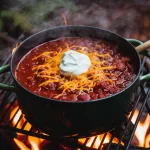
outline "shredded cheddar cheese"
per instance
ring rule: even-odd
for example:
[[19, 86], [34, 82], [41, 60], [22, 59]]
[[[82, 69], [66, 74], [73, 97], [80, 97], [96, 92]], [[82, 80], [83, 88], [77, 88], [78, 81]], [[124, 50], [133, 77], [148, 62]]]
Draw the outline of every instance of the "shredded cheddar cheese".
[[[108, 54], [100, 54], [98, 51], [94, 50], [90, 50], [89, 51], [87, 47], [82, 47], [77, 45], [75, 46], [69, 46], [66, 42], [66, 48], [63, 49], [60, 47], [55, 51], [44, 52], [38, 56], [33, 58], [32, 60], [36, 60], [39, 58], [44, 57], [44, 63], [40, 65], [38, 65], [32, 68], [32, 69], [37, 77], [41, 79], [38, 86], [42, 87], [46, 86], [51, 83], [58, 83], [58, 88], [56, 89], [61, 91], [59, 95], [55, 96], [57, 98], [67, 92], [78, 92], [79, 94], [83, 92], [84, 91], [88, 92], [92, 91], [99, 81], [102, 82], [108, 82], [112, 85], [113, 84], [113, 80], [109, 77], [114, 75], [110, 73], [105, 73], [104, 70], [110, 70], [116, 68], [116, 66], [113, 66], [105, 65], [106, 60], [104, 59], [112, 57], [111, 56], [111, 55], [107, 53]], [[91, 65], [87, 72], [84, 73], [78, 76], [74, 77], [73, 76], [69, 77], [62, 76], [60, 73], [59, 67], [63, 53], [69, 50], [74, 48], [76, 48], [76, 51], [82, 53], [86, 54], [90, 59], [91, 63]], [[100, 59], [104, 58], [103, 59], [103, 60]]]

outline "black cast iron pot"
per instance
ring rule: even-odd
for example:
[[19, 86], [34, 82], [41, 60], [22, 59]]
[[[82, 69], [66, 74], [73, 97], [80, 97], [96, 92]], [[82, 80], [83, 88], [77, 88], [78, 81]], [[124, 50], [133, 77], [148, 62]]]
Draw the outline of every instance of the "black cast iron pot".
[[[139, 84], [140, 79], [144, 80], [149, 78], [150, 74], [142, 77], [140, 77], [140, 59], [138, 54], [135, 49], [128, 41], [121, 37], [117, 35], [112, 33], [95, 27], [83, 26], [62, 26], [45, 30], [34, 35], [25, 40], [17, 49], [13, 55], [11, 61], [10, 68], [14, 82], [14, 86], [3, 85], [1, 82], [0, 87], [2, 89], [15, 91], [17, 94], [17, 98], [21, 109], [27, 119], [31, 124], [52, 136], [56, 138], [74, 138], [85, 137], [94, 135], [106, 132], [111, 130], [124, 121], [131, 110], [132, 104], [133, 99], [136, 91]], [[118, 46], [124, 53], [126, 55], [131, 58], [132, 63], [135, 71], [136, 77], [132, 84], [122, 91], [109, 97], [104, 98], [86, 102], [73, 102], [53, 100], [36, 95], [24, 88], [16, 79], [14, 73], [17, 65], [22, 57], [26, 54], [33, 48], [40, 44], [48, 41], [57, 39], [63, 37], [88, 37], [103, 40]], [[7, 65], [0, 68], [0, 73], [8, 71], [10, 65]], [[130, 40], [133, 44], [138, 45], [143, 43], [137, 40]]]

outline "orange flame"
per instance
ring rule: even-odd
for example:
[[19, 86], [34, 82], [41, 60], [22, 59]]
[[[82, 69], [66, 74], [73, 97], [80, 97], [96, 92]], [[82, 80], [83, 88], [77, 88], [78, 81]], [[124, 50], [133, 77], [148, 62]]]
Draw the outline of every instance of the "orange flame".
[[150, 133], [146, 136], [145, 143], [145, 147], [150, 147]]
[[[46, 140], [35, 137], [25, 135], [18, 133], [17, 134], [17, 138], [14, 138], [15, 143], [16, 143], [21, 150], [40, 150], [40, 145]], [[149, 127], [150, 121], [150, 116], [147, 114], [145, 121], [143, 122], [140, 121], [135, 132], [135, 135], [138, 140], [138, 142], [137, 146], [149, 148], [150, 146], [150, 133], [146, 135], [147, 131]], [[104, 134], [101, 134], [96, 137], [94, 136], [90, 138], [89, 139], [86, 145], [87, 147], [91, 147], [92, 145], [92, 148], [98, 149], [100, 144], [101, 144]], [[20, 109], [18, 110], [19, 107], [17, 106], [15, 106], [11, 112], [10, 114], [10, 118], [8, 119], [13, 119], [11, 118], [15, 115], [12, 122], [12, 126], [16, 126], [15, 125], [18, 121], [22, 114]], [[140, 111], [136, 110], [131, 120], [134, 125], [135, 123], [135, 122]], [[22, 117], [17, 126], [17, 128], [21, 128], [22, 126], [25, 122], [26, 121], [24, 117]], [[109, 143], [110, 140], [112, 135], [109, 133], [108, 132], [103, 143]], [[30, 130], [31, 128], [31, 124], [29, 123], [28, 122], [24, 128], [24, 130]], [[78, 142], [82, 144], [85, 142], [86, 138], [82, 138], [84, 139], [79, 139]], [[113, 138], [112, 144], [113, 143], [117, 143], [117, 145], [119, 141], [117, 138]], [[25, 139], [26, 137], [27, 141], [25, 142], [20, 139]], [[124, 143], [122, 142], [121, 143], [124, 147]], [[30, 145], [31, 148], [27, 147]], [[93, 141], [95, 140], [95, 142]], [[94, 142], [94, 145], [93, 143]]]
[[[150, 147], [150, 142], [149, 144], [150, 140], [150, 134], [146, 136], [146, 134], [150, 124], [150, 116], [147, 114], [145, 121], [142, 123], [140, 120], [139, 122], [135, 132], [135, 135], [138, 140], [137, 146], [144, 147]], [[133, 124], [134, 124], [137, 117], [139, 113], [139, 112], [140, 111], [136, 110], [133, 117], [132, 116], [132, 120], [131, 120]]]
[[20, 149], [21, 150], [30, 150], [24, 143], [15, 138], [14, 139], [15, 143], [17, 144]]
[[[45, 140], [38, 138], [34, 137], [25, 135], [24, 134], [16, 133], [17, 134], [17, 138], [14, 138], [15, 143], [16, 143], [21, 150], [40, 150], [40, 144]], [[11, 112], [10, 115], [10, 119], [12, 119], [13, 118], [12, 123], [12, 126], [16, 126], [15, 125], [18, 121], [21, 116], [22, 113], [20, 109], [18, 110], [19, 107], [17, 106], [15, 106]], [[17, 126], [17, 128], [21, 128], [22, 126], [25, 122], [26, 121], [24, 117], [22, 117]], [[30, 143], [31, 147], [31, 149], [28, 148], [26, 144], [22, 141], [21, 140], [21, 139], [25, 139], [26, 138], [26, 136], [28, 140], [27, 142]], [[24, 130], [30, 130], [31, 128], [31, 124], [29, 123], [28, 122], [24, 128]], [[14, 115], [15, 115], [14, 119], [13, 117]]]
[[[31, 148], [31, 149], [28, 148], [26, 143], [25, 145], [24, 142], [21, 141], [15, 138], [14, 139], [15, 143], [17, 144], [20, 149], [20, 150], [40, 150], [40, 147], [41, 143], [45, 140], [36, 137], [28, 136], [28, 141], [26, 141], [30, 144]], [[26, 136], [25, 134], [24, 136]]]
[[[93, 149], [94, 148], [98, 149], [99, 145], [100, 145], [103, 138], [104, 134], [100, 134], [102, 135], [98, 135], [96, 139], [94, 145], [93, 143], [93, 147], [92, 144], [95, 138], [95, 136], [90, 138], [87, 143], [86, 145], [87, 147], [91, 147], [91, 145]], [[112, 135], [109, 133], [108, 132], [104, 140], [103, 144], [108, 143], [109, 143], [110, 140]], [[79, 139], [78, 142], [82, 144], [85, 142], [86, 138], [82, 139]], [[112, 142], [113, 143], [117, 143], [120, 141], [116, 138], [114, 138]], [[122, 145], [125, 145], [123, 144], [125, 143], [121, 142]]]
[[40, 150], [40, 144], [45, 140], [36, 137], [28, 136], [28, 142], [30, 143], [31, 147], [31, 149], [30, 149], [25, 145], [27, 144], [25, 144], [21, 141], [15, 138], [14, 139], [15, 143], [17, 144], [20, 149], [21, 150]]
[[[143, 123], [140, 121], [135, 132], [135, 136], [137, 137], [139, 142], [137, 146], [146, 147], [146, 148], [150, 147], [150, 135], [149, 133], [146, 137], [146, 134], [150, 124], [150, 116], [147, 114], [145, 121]], [[99, 146], [101, 142], [104, 135], [103, 133], [102, 135], [98, 135], [92, 147], [93, 140], [94, 142], [95, 137], [91, 137], [88, 141], [86, 145], [88, 147], [96, 148], [96, 150]], [[135, 123], [135, 122], [137, 118], [139, 112], [140, 111], [136, 110], [131, 120], [134, 125]], [[109, 133], [107, 133], [106, 137], [103, 143], [106, 144], [104, 143], [109, 143], [110, 140], [112, 135]], [[79, 141], [79, 143], [83, 144], [85, 142], [86, 138], [82, 139], [77, 140]], [[113, 143], [117, 143], [118, 145], [119, 140], [116, 138], [114, 138], [112, 142]], [[121, 142], [122, 145], [125, 145], [123, 144], [125, 143]]]
[[33, 150], [40, 150], [40, 149], [39, 146], [40, 148], [40, 143], [41, 143], [40, 139], [35, 137], [29, 136], [28, 135], [28, 140], [31, 145]]
[[66, 26], [68, 24], [67, 21], [66, 17], [62, 12], [61, 16], [63, 17], [64, 23]]
[[12, 55], [14, 53], [17, 48], [19, 44], [20, 43], [16, 43], [15, 49], [14, 47], [12, 50]]
[[[21, 114], [20, 115], [20, 111], [18, 111], [18, 112], [14, 118], [12, 122], [12, 123], [14, 126], [17, 122]], [[11, 120], [12, 118], [15, 114], [17, 110], [19, 107], [17, 106], [11, 111], [10, 118]]]

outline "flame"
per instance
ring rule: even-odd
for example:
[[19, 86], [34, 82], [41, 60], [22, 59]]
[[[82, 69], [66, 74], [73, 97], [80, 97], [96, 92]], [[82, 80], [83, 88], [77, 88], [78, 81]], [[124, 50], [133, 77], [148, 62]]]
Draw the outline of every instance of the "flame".
[[[149, 148], [150, 146], [150, 134], [149, 134], [146, 136], [147, 131], [149, 127], [150, 121], [150, 116], [147, 114], [145, 121], [142, 123], [140, 120], [139, 122], [135, 132], [135, 136], [136, 136], [139, 142], [137, 146]], [[96, 139], [94, 144], [92, 146], [93, 140], [94, 142], [95, 137], [93, 137], [89, 138], [89, 139], [86, 145], [88, 147], [96, 148], [97, 149], [101, 143], [101, 142], [103, 138], [104, 134], [100, 135], [98, 135]], [[131, 120], [134, 125], [135, 123], [139, 113], [138, 109], [137, 109], [134, 114]], [[107, 133], [106, 137], [103, 143], [103, 144], [108, 143], [109, 143], [110, 140], [112, 135], [109, 133]], [[84, 143], [86, 139], [87, 138], [82, 138], [84, 139], [79, 139], [78, 142], [82, 144], [84, 144]], [[113, 143], [114, 143], [118, 144], [119, 140], [117, 138], [113, 138], [112, 144]], [[121, 143], [124, 147], [124, 143], [122, 142]], [[129, 116], [128, 117], [129, 119]]]
[[133, 116], [131, 120], [132, 123], [135, 124], [137, 118], [139, 113], [139, 111], [140, 110], [136, 109]]
[[[21, 150], [40, 150], [40, 145], [46, 140], [35, 137], [29, 136], [23, 134], [17, 133], [17, 138], [14, 138], [15, 143], [16, 143]], [[150, 132], [148, 135], [147, 132], [149, 127], [150, 121], [150, 116], [147, 114], [146, 118], [144, 122], [139, 121], [137, 128], [135, 132], [135, 135], [138, 140], [138, 142], [137, 146], [149, 148], [150, 146]], [[19, 105], [16, 105], [11, 112], [10, 115], [9, 119], [13, 119], [12, 122], [12, 126], [15, 126], [18, 121], [20, 122], [17, 124], [17, 128], [21, 128], [23, 124], [24, 124], [26, 120], [25, 121], [24, 115], [20, 120], [22, 113], [18, 106]], [[104, 134], [101, 134], [101, 135], [90, 137], [86, 144], [87, 147], [91, 147], [97, 149], [98, 149], [102, 141]], [[134, 125], [135, 123], [135, 122], [140, 111], [136, 110], [131, 120]], [[107, 134], [103, 143], [109, 143], [110, 140], [112, 136], [110, 133], [107, 133]], [[30, 123], [27, 123], [23, 130], [25, 130], [29, 131], [31, 128], [32, 127]], [[78, 140], [79, 143], [84, 144], [86, 139], [87, 138], [83, 138]], [[118, 144], [119, 140], [117, 138], [113, 138], [112, 143], [114, 143]], [[121, 143], [124, 147], [124, 143], [122, 142]], [[14, 114], [16, 116], [13, 118]], [[25, 139], [26, 139], [26, 141], [22, 140]], [[95, 139], [95, 143], [94, 141]]]
[[[95, 136], [91, 137], [88, 141], [86, 145], [87, 147], [91, 147], [92, 146], [92, 148], [94, 148], [98, 149], [100, 144], [101, 144], [101, 142], [103, 138], [104, 134], [100, 134], [102, 135], [98, 135], [97, 138]], [[108, 132], [104, 140], [103, 144], [108, 143], [109, 143], [110, 140], [112, 135], [109, 133]], [[86, 138], [82, 138], [84, 139], [79, 139], [78, 142], [82, 144], [85, 142]], [[116, 138], [114, 138], [112, 142], [113, 143], [117, 143], [120, 141]], [[95, 138], [96, 138], [95, 143], [94, 142], [93, 147], [92, 144]], [[123, 144], [125, 143], [121, 142], [122, 145], [125, 145]]]
[[96, 148], [98, 148], [100, 143], [101, 143], [101, 141], [99, 137], [100, 136], [98, 136], [95, 141], [94, 146]]
[[[14, 138], [15, 143], [16, 143], [21, 150], [40, 150], [40, 144], [45, 140], [38, 138], [34, 137], [25, 135], [24, 134], [16, 133], [17, 134], [17, 138]], [[21, 128], [22, 126], [25, 122], [26, 121], [24, 117], [21, 118], [21, 120], [19, 120], [22, 114], [21, 110], [19, 109], [18, 105], [14, 107], [10, 114], [9, 120], [10, 118], [10, 120], [13, 119], [12, 121], [12, 126], [15, 126], [18, 121], [20, 122], [17, 124], [17, 128]], [[24, 130], [25, 130], [29, 131], [31, 128], [31, 124], [29, 123], [28, 122], [24, 128]], [[29, 149], [22, 139], [28, 139], [27, 142], [31, 145], [31, 149]], [[16, 116], [13, 118], [14, 114]]]
[[31, 149], [30, 149], [25, 145], [27, 144], [25, 144], [21, 141], [15, 138], [14, 139], [15, 143], [17, 144], [20, 149], [21, 150], [40, 150], [40, 144], [45, 140], [36, 137], [28, 136], [28, 142], [30, 143], [31, 147]]
[[61, 16], [63, 17], [64, 23], [66, 26], [68, 24], [67, 21], [66, 17], [62, 12]]
[[20, 43], [16, 43], [15, 49], [14, 47], [12, 50], [12, 55], [14, 53], [17, 48], [19, 44]]
[[31, 144], [32, 148], [32, 150], [41, 150], [39, 149], [41, 141], [39, 138], [38, 138], [30, 136], [28, 136], [29, 143]]
[[[14, 118], [12, 122], [12, 123], [14, 126], [17, 122], [20, 116], [21, 115], [19, 111], [18, 112]], [[15, 114], [17, 110], [19, 107], [17, 106], [11, 111], [10, 118], [11, 120], [12, 118]]]
[[29, 131], [31, 128], [31, 124], [29, 123], [27, 123], [24, 129], [25, 130]]
[[14, 139], [14, 140], [17, 145], [20, 149], [21, 150], [30, 150], [24, 143], [15, 138]]
[[[139, 121], [138, 125], [135, 132], [135, 135], [138, 140], [138, 142], [137, 146], [144, 147], [150, 147], [150, 142], [149, 144], [150, 140], [150, 134], [149, 134], [146, 136], [150, 123], [150, 117], [148, 113], [144, 122]], [[139, 112], [140, 111], [136, 110], [133, 117], [132, 116], [132, 120], [131, 120], [133, 124], [134, 124], [137, 117], [139, 113]]]
[[[28, 141], [29, 145], [30, 143], [31, 149], [28, 148], [26, 143], [25, 145], [24, 142], [20, 140], [19, 140], [16, 138], [14, 138], [15, 143], [17, 144], [20, 149], [21, 150], [40, 150], [40, 147], [41, 143], [45, 140], [36, 137], [28, 136], [27, 140], [28, 139], [27, 143]], [[26, 136], [25, 134], [24, 136]]]
[[90, 147], [91, 146], [93, 141], [95, 137], [91, 137], [87, 143], [86, 146]]
[[145, 147], [150, 147], [150, 133], [146, 136], [145, 143]]

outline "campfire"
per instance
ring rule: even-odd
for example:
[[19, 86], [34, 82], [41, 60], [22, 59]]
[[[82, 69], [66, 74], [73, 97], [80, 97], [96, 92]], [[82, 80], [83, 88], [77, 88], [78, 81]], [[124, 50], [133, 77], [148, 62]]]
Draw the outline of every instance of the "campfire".
[[[18, 105], [16, 98], [14, 98], [14, 100], [10, 103], [6, 104], [4, 110], [0, 115], [2, 115], [2, 127], [8, 124], [9, 124], [9, 128], [15, 128], [16, 132], [16, 134], [12, 136], [12, 140], [16, 146], [16, 150], [18, 149], [23, 150], [45, 150], [50, 148], [52, 149], [69, 150], [82, 149], [86, 149], [90, 148], [94, 150], [95, 149], [106, 149], [110, 147], [110, 142], [111, 144], [111, 148], [112, 146], [116, 148], [117, 148], [118, 144], [121, 148], [127, 147], [128, 142], [127, 142], [130, 138], [130, 136], [132, 140], [129, 146], [130, 147], [136, 149], [140, 149], [141, 147], [147, 149], [150, 147], [150, 116], [147, 111], [144, 111], [144, 115], [141, 118], [139, 122], [138, 121], [139, 116], [142, 111], [143, 111], [144, 106], [143, 104], [141, 108], [136, 107], [135, 105], [136, 110], [135, 111], [131, 111], [130, 115], [128, 116], [129, 124], [127, 130], [124, 128], [126, 128], [127, 124], [125, 123], [122, 127], [118, 127], [112, 131], [99, 135], [91, 137], [68, 141], [59, 141], [52, 139], [51, 141], [51, 137], [38, 129], [34, 128], [25, 118], [21, 110]], [[125, 129], [128, 134], [123, 136], [123, 139], [120, 135], [125, 134]], [[140, 105], [143, 98], [141, 93], [141, 101], [139, 101], [139, 105]], [[135, 131], [132, 139], [132, 130], [133, 132], [135, 127]], [[13, 53], [14, 52], [18, 45], [16, 45], [17, 46], [13, 49]], [[7, 112], [3, 117], [3, 112], [7, 111], [5, 112]], [[136, 126], [136, 122], [138, 122], [137, 128]], [[146, 100], [149, 97], [145, 97]], [[127, 135], [127, 139], [126, 138]]]
[[[146, 117], [144, 117], [144, 121], [143, 122], [140, 120], [137, 127], [133, 138], [131, 142], [131, 145], [135, 145], [141, 147], [149, 148], [150, 146], [150, 137], [149, 139], [150, 135], [149, 131], [150, 123], [150, 115], [147, 113]], [[102, 134], [100, 135], [96, 136], [98, 137], [93, 137], [89, 138], [88, 142], [87, 142], [86, 146], [91, 147], [98, 149], [100, 144], [101, 143], [103, 138], [105, 135], [106, 134]], [[111, 139], [112, 135], [109, 133], [108, 132], [103, 142], [103, 144], [109, 143]], [[135, 124], [135, 122], [139, 113], [139, 111], [140, 110], [136, 109], [131, 121], [132, 121], [133, 124]], [[117, 138], [113, 138], [112, 143], [114, 143], [118, 144], [119, 140]], [[86, 139], [79, 139], [79, 142], [84, 143]], [[122, 146], [126, 146], [125, 145], [122, 141], [121, 144]], [[136, 141], [135, 139], [136, 137]]]
[[[122, 126], [118, 127], [112, 131], [99, 135], [80, 139], [64, 141], [54, 139], [50, 136], [35, 128], [28, 122], [22, 113], [14, 94], [7, 93], [5, 92], [1, 92], [2, 100], [7, 99], [4, 104], [0, 102], [0, 131], [4, 128], [4, 136], [8, 134], [5, 130], [12, 131], [16, 134], [10, 134], [9, 141], [13, 142], [14, 150], [45, 150], [49, 149], [66, 150], [78, 150], [82, 149], [93, 150], [99, 149], [103, 150], [111, 148], [114, 149], [118, 148], [121, 149], [129, 148], [130, 149], [150, 149], [150, 115], [145, 108], [149, 93], [149, 91], [146, 96], [144, 91], [141, 91], [145, 88], [145, 84], [143, 84], [140, 91], [137, 94], [133, 109], [128, 117], [128, 119]], [[64, 14], [62, 12], [61, 16], [63, 20], [65, 25], [68, 25], [67, 20]], [[16, 43], [16, 47], [13, 49], [13, 53], [19, 45]], [[9, 76], [7, 82], [12, 82]], [[140, 108], [136, 105], [142, 105]], [[5, 62], [7, 63], [9, 61], [9, 60]], [[8, 96], [5, 98], [3, 97]]]
[[[53, 141], [51, 141], [33, 136], [32, 136], [25, 134], [20, 133], [16, 133], [16, 134], [13, 139], [14, 143], [16, 144], [19, 149], [24, 150], [44, 150], [49, 147], [64, 149], [65, 150], [66, 148], [66, 146], [58, 142], [57, 145], [54, 141], [55, 144], [53, 146]], [[8, 118], [10, 123], [11, 122], [10, 126], [21, 130], [22, 129], [26, 131], [34, 131], [34, 133], [39, 133], [44, 135], [47, 136], [47, 134], [45, 134], [42, 132], [34, 128], [24, 117], [18, 105], [17, 100], [15, 100], [15, 101], [6, 117], [5, 116], [4, 123], [5, 124], [9, 121], [7, 120]], [[148, 113], [147, 113], [145, 117], [141, 117], [143, 118], [139, 121], [137, 128], [136, 128], [134, 136], [131, 142], [131, 145], [133, 145], [137, 147], [138, 150], [138, 147], [149, 148], [150, 146], [150, 135], [149, 130], [150, 124], [149, 126], [150, 121], [150, 117]], [[110, 141], [114, 144], [118, 145], [119, 139], [115, 137], [114, 138], [111, 132], [109, 133], [110, 132], [103, 134], [88, 138], [78, 139], [77, 143], [81, 146], [82, 145], [87, 148], [89, 147], [95, 149], [99, 149], [99, 148], [101, 144], [101, 149], [102, 149], [110, 143]], [[140, 110], [136, 109], [132, 118], [132, 122], [134, 125], [136, 121]], [[120, 142], [121, 146], [124, 147], [126, 143], [122, 141]], [[69, 149], [69, 148], [66, 150], [72, 150], [71, 148]]]

